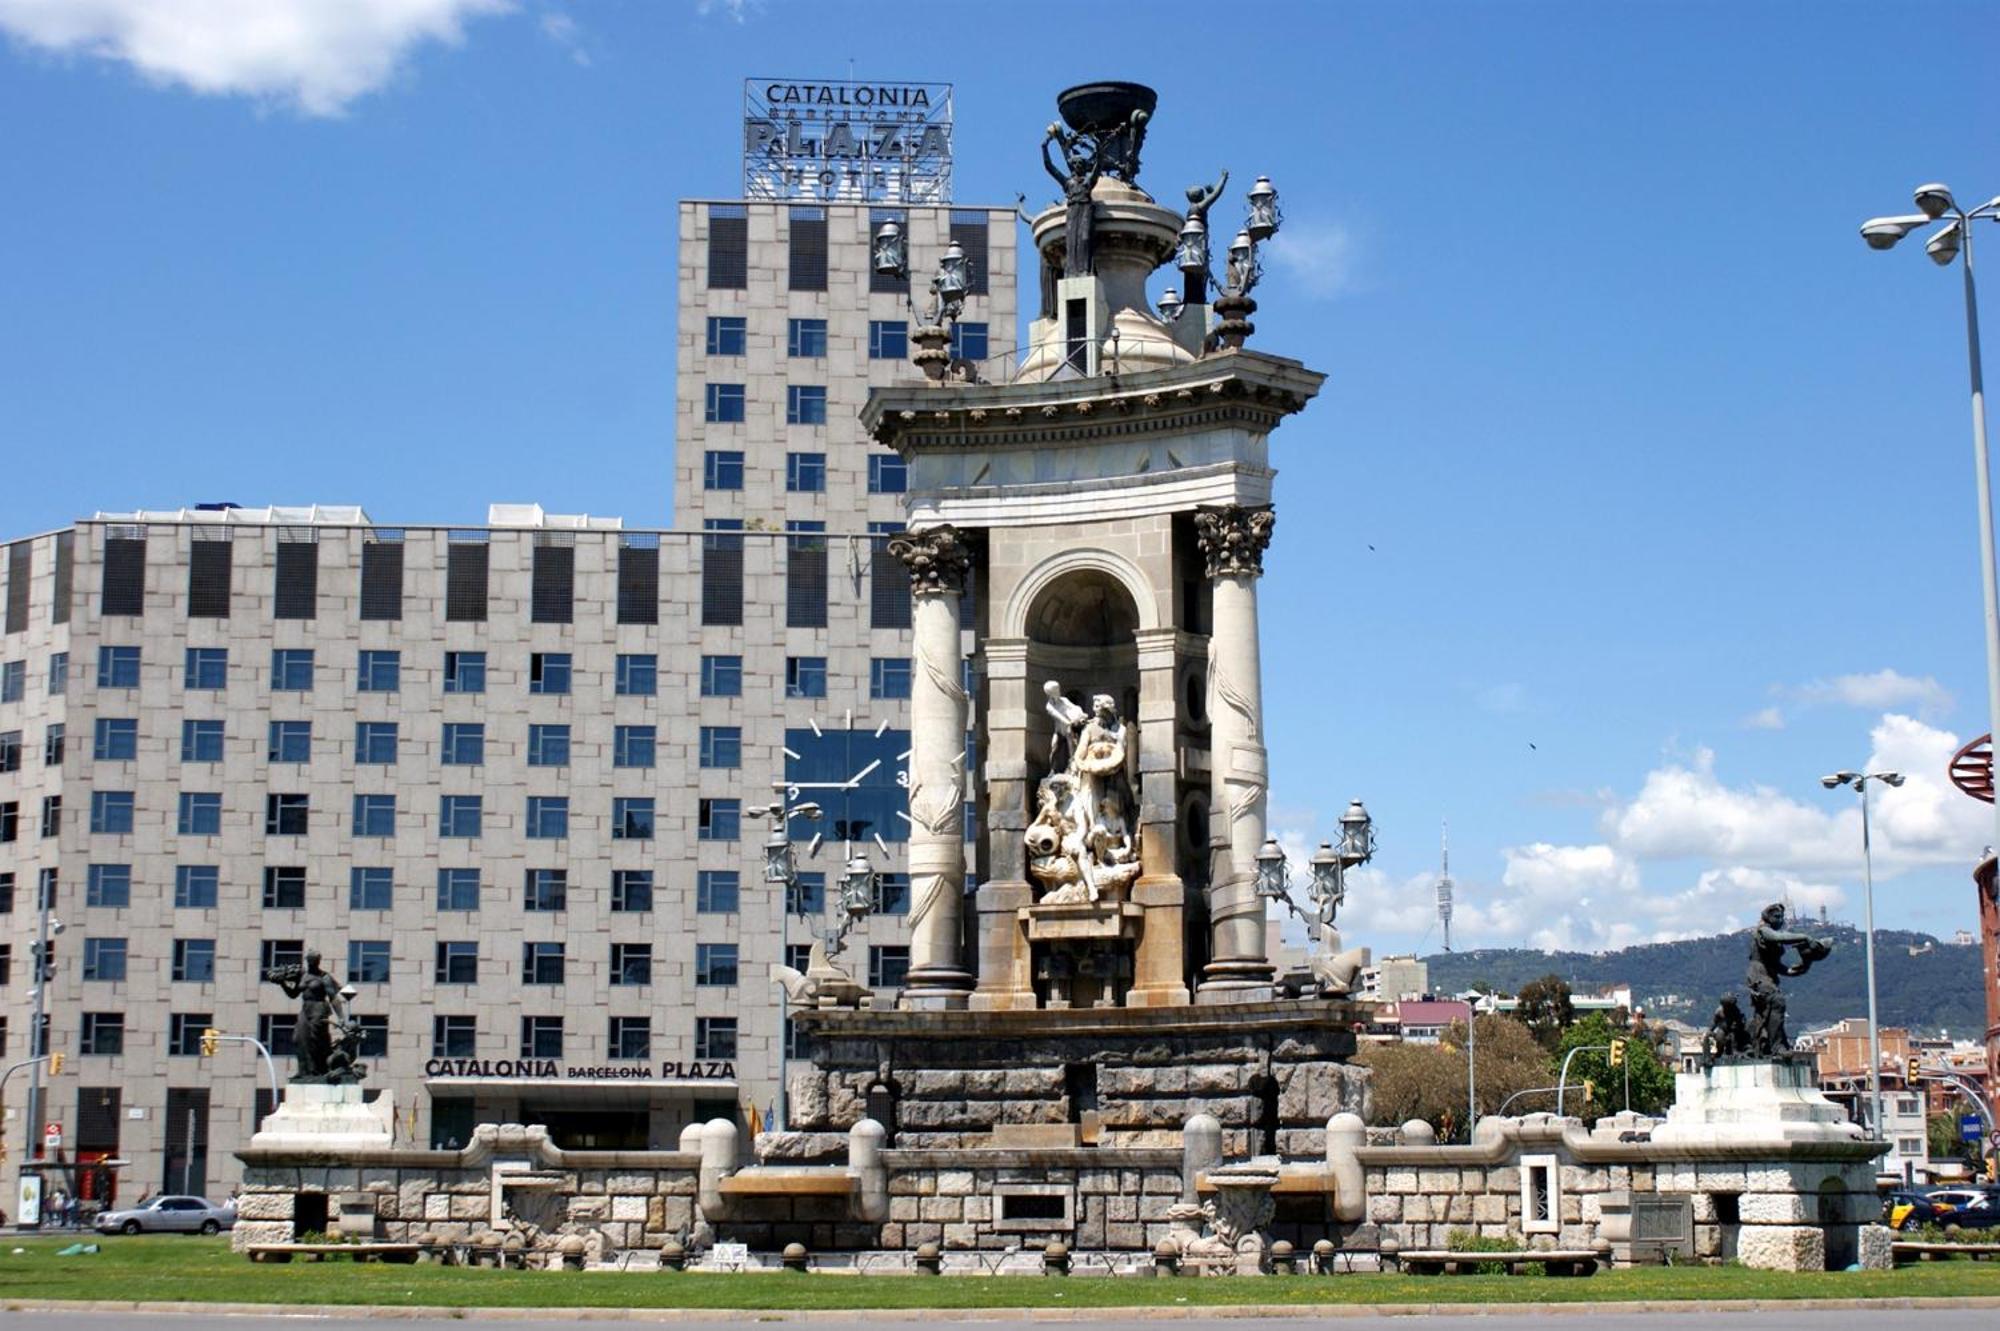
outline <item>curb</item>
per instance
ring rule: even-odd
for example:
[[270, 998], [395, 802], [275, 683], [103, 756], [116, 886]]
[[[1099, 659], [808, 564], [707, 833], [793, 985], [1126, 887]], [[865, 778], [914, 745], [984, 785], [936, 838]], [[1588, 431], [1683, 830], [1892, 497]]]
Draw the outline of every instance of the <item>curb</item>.
[[1816, 1299], [1590, 1301], [1504, 1304], [1460, 1303], [1353, 1304], [1134, 1305], [1092, 1308], [1004, 1307], [961, 1309], [814, 1309], [810, 1310], [580, 1307], [456, 1307], [449, 1305], [324, 1305], [182, 1302], [0, 1300], [0, 1309], [8, 1313], [120, 1313], [403, 1320], [650, 1322], [813, 1322], [1014, 1321], [1068, 1323], [1137, 1319], [1152, 1320], [1530, 1316], [1603, 1316], [1609, 1314], [1734, 1313], [1957, 1309], [2000, 1309], [2000, 1297], [1907, 1297]]

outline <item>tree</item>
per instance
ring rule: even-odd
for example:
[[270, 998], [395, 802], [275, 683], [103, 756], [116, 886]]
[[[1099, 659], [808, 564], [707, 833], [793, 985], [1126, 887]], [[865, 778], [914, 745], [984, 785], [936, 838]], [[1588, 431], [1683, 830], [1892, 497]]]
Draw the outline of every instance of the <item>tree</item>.
[[[1463, 1139], [1466, 1134], [1468, 1077], [1465, 1025], [1459, 1022], [1446, 1029], [1438, 1045], [1394, 1044], [1370, 1046], [1354, 1060], [1371, 1070], [1371, 1122], [1389, 1127], [1420, 1118], [1437, 1130], [1441, 1140]], [[1522, 1023], [1503, 1015], [1487, 1014], [1477, 1018], [1476, 1070], [1481, 1115], [1491, 1114], [1515, 1091], [1553, 1084], [1548, 1056]]]
[[[1602, 1013], [1593, 1012], [1576, 1021], [1562, 1036], [1557, 1052], [1557, 1066], [1573, 1050], [1581, 1051], [1570, 1061], [1565, 1111], [1578, 1113], [1590, 1124], [1602, 1115], [1624, 1109], [1628, 1071], [1631, 1108], [1638, 1113], [1661, 1114], [1674, 1098], [1674, 1074], [1660, 1063], [1651, 1041], [1641, 1033], [1616, 1026]], [[1624, 1041], [1622, 1066], [1613, 1068], [1606, 1047], [1615, 1039]], [[1585, 1099], [1585, 1082], [1594, 1086], [1595, 1095]]]
[[1558, 974], [1550, 973], [1523, 986], [1518, 995], [1518, 1017], [1545, 1050], [1554, 1051], [1559, 1047], [1564, 1031], [1576, 1020], [1570, 987]]

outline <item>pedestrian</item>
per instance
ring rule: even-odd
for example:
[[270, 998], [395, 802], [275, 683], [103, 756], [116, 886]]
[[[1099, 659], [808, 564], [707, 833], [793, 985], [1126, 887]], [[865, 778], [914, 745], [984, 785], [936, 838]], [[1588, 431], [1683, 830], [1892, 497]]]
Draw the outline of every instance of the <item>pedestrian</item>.
[[65, 1211], [66, 1195], [59, 1187], [49, 1196], [47, 1208], [51, 1216], [52, 1227], [61, 1228], [66, 1226]]

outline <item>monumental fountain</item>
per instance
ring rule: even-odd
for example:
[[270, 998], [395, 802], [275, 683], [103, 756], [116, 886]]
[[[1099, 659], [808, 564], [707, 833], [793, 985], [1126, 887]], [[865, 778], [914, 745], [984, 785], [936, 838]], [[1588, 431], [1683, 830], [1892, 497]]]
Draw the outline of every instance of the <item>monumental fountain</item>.
[[[536, 1126], [482, 1124], [464, 1149], [430, 1152], [377, 1141], [316, 1150], [292, 1136], [260, 1134], [247, 1150], [241, 1246], [283, 1244], [301, 1229], [302, 1197], [339, 1193], [342, 1222], [422, 1251], [511, 1243], [522, 1260], [576, 1248], [756, 1264], [786, 1249], [869, 1269], [1036, 1270], [1086, 1255], [1113, 1270], [1266, 1271], [1279, 1244], [1369, 1261], [1446, 1244], [1453, 1229], [1623, 1261], [1663, 1250], [1658, 1235], [1678, 1223], [1687, 1254], [1794, 1267], [1887, 1256], [1862, 1230], [1874, 1209], [1867, 1162], [1881, 1147], [1827, 1118], [1784, 1057], [1729, 1058], [1680, 1079], [1681, 1104], [1665, 1124], [1637, 1117], [1485, 1119], [1469, 1145], [1436, 1145], [1427, 1127], [1366, 1128], [1367, 1076], [1349, 1061], [1366, 1011], [1351, 998], [1363, 953], [1344, 948], [1334, 918], [1345, 874], [1373, 851], [1358, 803], [1314, 861], [1313, 960], [1281, 977], [1266, 949], [1268, 911], [1288, 899], [1283, 859], [1269, 839], [1258, 585], [1276, 522], [1270, 436], [1319, 392], [1322, 374], [1251, 347], [1260, 248], [1280, 227], [1276, 190], [1260, 176], [1215, 276], [1207, 221], [1227, 179], [1189, 188], [1184, 212], [1160, 205], [1138, 182], [1156, 94], [1134, 83], [1097, 83], [1064, 91], [1041, 153], [1063, 196], [1031, 220], [1043, 278], [1027, 352], [1001, 369], [954, 363], [944, 349], [965, 288], [963, 258], [947, 252], [913, 343], [923, 382], [874, 391], [863, 423], [908, 463], [907, 531], [889, 545], [910, 572], [914, 604], [912, 735], [908, 772], [911, 968], [897, 1004], [879, 1008], [822, 944], [804, 973], [777, 968], [812, 1056], [788, 1077], [783, 1127], [749, 1139], [728, 1119], [689, 1126], [676, 1152], [564, 1151]], [[907, 273], [903, 238], [892, 222], [874, 240], [877, 267]], [[1752, 985], [1767, 1038], [1770, 1024], [1781, 960]], [[1167, 264], [1181, 287], [1156, 305], [1146, 285]]]

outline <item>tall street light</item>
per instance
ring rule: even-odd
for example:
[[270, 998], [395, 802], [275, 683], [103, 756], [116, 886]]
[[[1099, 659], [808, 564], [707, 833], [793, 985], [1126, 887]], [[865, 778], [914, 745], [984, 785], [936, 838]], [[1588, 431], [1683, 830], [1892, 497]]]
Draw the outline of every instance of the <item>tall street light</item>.
[[1879, 1137], [1884, 1135], [1881, 1100], [1879, 1031], [1877, 1017], [1877, 991], [1875, 961], [1875, 936], [1872, 901], [1872, 850], [1870, 833], [1868, 783], [1879, 781], [1892, 787], [1900, 787], [1905, 781], [1903, 774], [1892, 771], [1865, 773], [1844, 770], [1822, 778], [1822, 785], [1829, 790], [1851, 785], [1859, 795], [1861, 803], [1864, 864], [1865, 955], [1869, 1040], [1869, 1069], [1872, 1129]]
[[[1941, 267], [1958, 260], [1962, 269], [1968, 349], [1984, 601], [1989, 703], [1989, 730], [2000, 745], [2000, 582], [1996, 578], [1995, 534], [1973, 256], [1973, 221], [2000, 220], [2000, 196], [1968, 211], [1959, 207], [1949, 188], [1939, 182], [1919, 186], [1913, 194], [1918, 214], [1870, 218], [1859, 230], [1870, 248], [1888, 251], [1913, 230], [1938, 222], [1944, 223], [1926, 240], [1925, 253]], [[2000, 850], [2000, 803], [1996, 803], [1994, 847]]]

